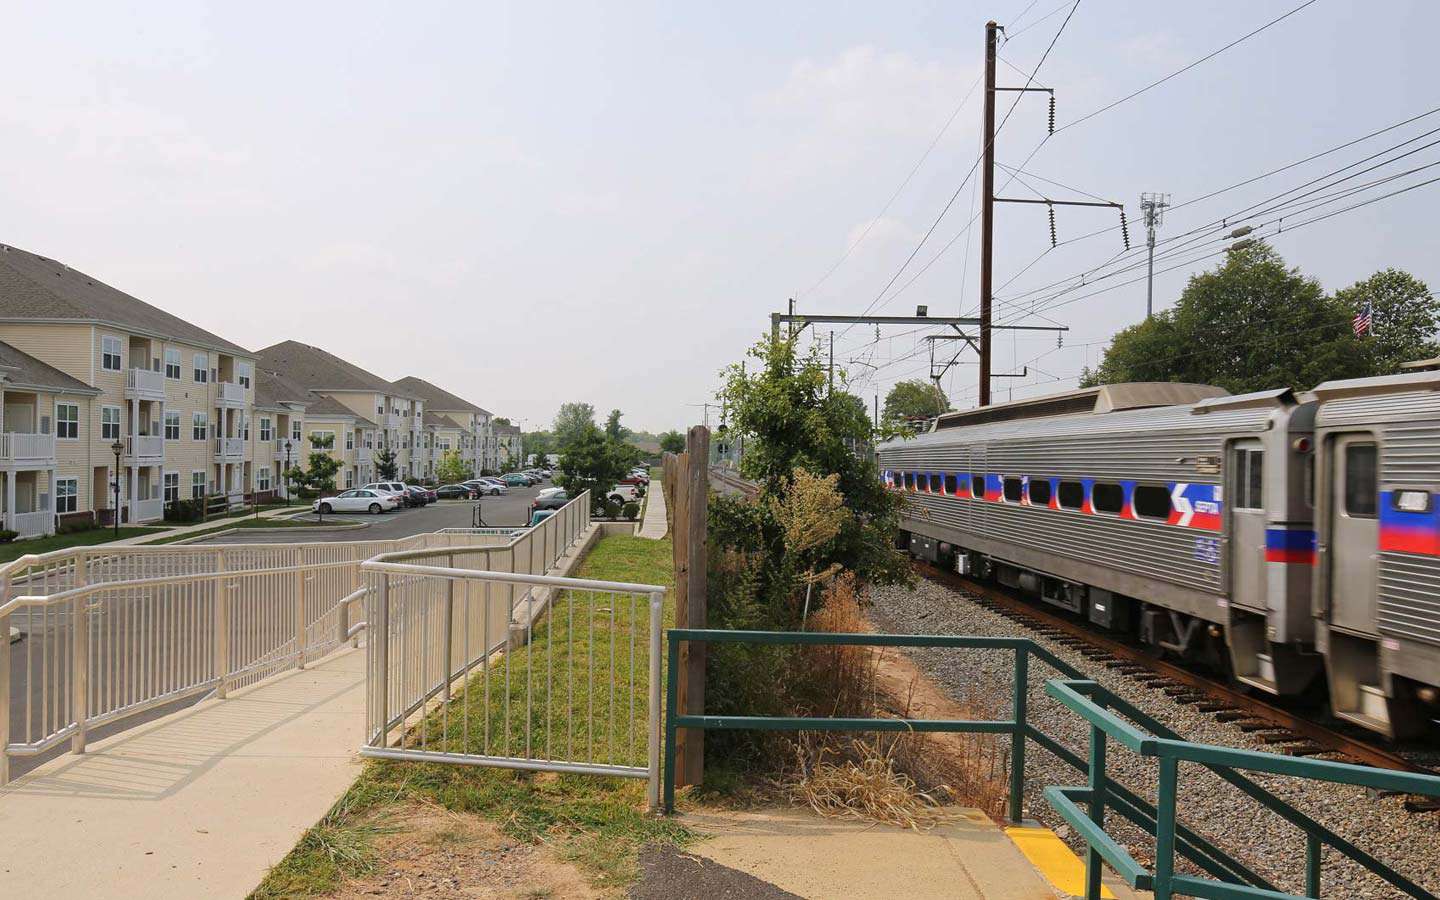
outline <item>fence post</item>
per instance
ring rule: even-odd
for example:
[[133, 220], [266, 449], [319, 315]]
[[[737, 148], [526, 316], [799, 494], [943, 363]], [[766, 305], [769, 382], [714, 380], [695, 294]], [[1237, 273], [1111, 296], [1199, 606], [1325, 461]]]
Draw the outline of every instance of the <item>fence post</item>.
[[662, 674], [661, 655], [661, 642], [663, 626], [663, 592], [655, 592], [649, 596], [650, 618], [649, 643], [649, 703], [648, 754], [647, 758], [650, 772], [648, 781], [647, 798], [650, 810], [655, 811], [659, 808], [661, 723], [660, 695]]
[[[1107, 735], [1102, 728], [1091, 725], [1088, 767], [1090, 799], [1089, 806], [1089, 818], [1103, 830], [1108, 782], [1106, 764]], [[1091, 844], [1087, 844], [1085, 868], [1087, 900], [1099, 900], [1101, 893], [1102, 860], [1099, 851]], [[1092, 696], [1092, 701], [1103, 708], [1100, 698]], [[1173, 814], [1171, 821], [1173, 841]]]
[[[10, 742], [11, 718], [11, 675], [10, 614], [0, 615], [0, 787], [9, 782], [9, 759], [8, 746]], [[0, 604], [9, 598], [10, 579], [7, 574], [0, 582], [4, 592], [0, 596]]]
[[[71, 753], [84, 754], [86, 747], [88, 710], [88, 617], [85, 595], [72, 598], [70, 611], [72, 636], [71, 647], [71, 710], [75, 725], [71, 741]], [[8, 644], [8, 632], [0, 637]]]
[[228, 692], [228, 678], [230, 666], [229, 654], [229, 582], [226, 554], [223, 549], [218, 551], [216, 565], [221, 577], [215, 582], [213, 594], [215, 599], [214, 620], [215, 625], [214, 642], [214, 676], [217, 680], [216, 695], [218, 699], [226, 699]]
[[[451, 680], [453, 676], [453, 626], [455, 591], [455, 578], [446, 578], [446, 594], [444, 608], [442, 664], [444, 675], [443, 700], [449, 700]], [[455, 558], [453, 553], [447, 555], [447, 568], [455, 568]]]
[[1321, 894], [1321, 876], [1322, 846], [1319, 836], [1313, 832], [1307, 831], [1306, 838], [1306, 896], [1310, 898], [1319, 898]]
[[[707, 538], [709, 431], [704, 425], [691, 427], [687, 437], [686, 518], [677, 524], [686, 531], [685, 549], [687, 555], [685, 604], [687, 628], [702, 629], [707, 627], [707, 601], [708, 543]], [[685, 714], [702, 715], [705, 707], [705, 681], [707, 646], [706, 642], [687, 642], [688, 652], [682, 667], [685, 684], [685, 703], [680, 707]], [[704, 730], [691, 729], [685, 737], [682, 776], [684, 784], [698, 784], [703, 780], [704, 760]]]
[[1153, 891], [1154, 900], [1173, 900], [1172, 882], [1174, 871], [1176, 792], [1178, 761], [1172, 757], [1162, 756], [1159, 761], [1159, 775], [1156, 805], [1156, 858]]
[[297, 567], [296, 574], [296, 630], [297, 668], [303, 670], [305, 666], [306, 638], [306, 619], [305, 602], [306, 598], [305, 579], [305, 571], [303, 567]]
[[1018, 824], [1023, 820], [1023, 796], [1025, 765], [1025, 746], [1027, 738], [1028, 662], [1028, 647], [1021, 644], [1016, 646], [1012, 710], [1014, 719], [1014, 728], [1012, 732], [1010, 785], [1009, 790], [1009, 817], [1013, 823]]
[[678, 689], [680, 661], [680, 645], [673, 634], [669, 636], [668, 657], [668, 670], [665, 725], [666, 730], [663, 793], [663, 809], [666, 814], [673, 813], [677, 770], [677, 727], [675, 723], [678, 706]]
[[367, 614], [367, 628], [370, 632], [371, 651], [375, 654], [376, 665], [374, 673], [376, 680], [367, 686], [367, 690], [375, 692], [375, 701], [379, 716], [376, 736], [372, 740], [378, 741], [375, 745], [383, 748], [388, 745], [389, 655], [389, 574], [384, 572], [378, 572], [373, 574], [378, 582], [378, 597], [375, 603], [374, 615]]

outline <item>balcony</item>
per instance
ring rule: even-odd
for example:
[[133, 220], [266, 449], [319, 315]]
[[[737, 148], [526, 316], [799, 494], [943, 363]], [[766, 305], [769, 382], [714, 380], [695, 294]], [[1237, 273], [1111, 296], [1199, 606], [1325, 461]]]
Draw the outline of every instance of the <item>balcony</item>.
[[27, 465], [42, 466], [55, 464], [55, 440], [54, 435], [16, 432], [6, 432], [0, 435], [0, 465], [10, 466]]
[[142, 500], [135, 500], [130, 503], [131, 522], [144, 522], [155, 521], [163, 518], [164, 510], [164, 502], [162, 497]]
[[373, 456], [373, 449], [365, 447], [357, 447], [355, 451], [357, 464], [368, 464], [372, 462]]
[[166, 396], [165, 378], [163, 373], [144, 369], [132, 368], [127, 370], [125, 394], [127, 398], [145, 400], [164, 400]]
[[237, 383], [229, 382], [218, 382], [216, 386], [217, 390], [217, 403], [226, 407], [243, 408], [245, 401], [245, 390], [243, 386]]
[[381, 426], [388, 429], [398, 429], [402, 427], [408, 427], [405, 418], [399, 415], [391, 413], [387, 413], [379, 417]]
[[125, 436], [125, 459], [130, 464], [140, 464], [145, 465], [162, 463], [165, 455], [165, 444], [163, 436], [140, 436]]
[[244, 459], [245, 443], [243, 438], [233, 437], [217, 437], [214, 442], [216, 459], [222, 461], [240, 461]]

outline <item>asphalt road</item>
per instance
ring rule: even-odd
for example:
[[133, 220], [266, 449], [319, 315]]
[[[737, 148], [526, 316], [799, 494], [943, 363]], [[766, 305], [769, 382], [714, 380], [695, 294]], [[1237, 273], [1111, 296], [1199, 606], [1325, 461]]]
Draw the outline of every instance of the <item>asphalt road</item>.
[[[243, 530], [199, 543], [275, 543], [379, 540], [400, 538], [450, 527], [470, 527], [473, 523], [474, 500], [442, 500], [424, 507], [397, 509], [377, 516], [366, 513], [340, 513], [327, 516], [326, 520], [366, 524], [364, 529], [310, 532], [301, 529], [256, 533]], [[539, 485], [526, 488], [510, 488], [508, 494], [496, 497], [486, 496], [479, 501], [484, 523], [492, 527], [523, 527], [528, 525], [530, 503], [542, 488], [550, 486], [547, 481]]]

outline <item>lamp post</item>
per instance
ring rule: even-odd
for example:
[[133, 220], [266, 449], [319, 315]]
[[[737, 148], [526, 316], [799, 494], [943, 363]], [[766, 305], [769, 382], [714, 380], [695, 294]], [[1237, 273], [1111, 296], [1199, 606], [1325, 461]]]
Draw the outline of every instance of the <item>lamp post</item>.
[[122, 475], [121, 470], [121, 457], [125, 449], [124, 443], [118, 438], [110, 447], [115, 459], [113, 489], [114, 497], [113, 526], [115, 539], [119, 538], [121, 512], [120, 504], [121, 482]]
[[285, 466], [283, 476], [286, 487], [286, 493], [285, 498], [287, 508], [290, 504], [291, 494], [291, 480], [289, 474], [291, 467], [291, 454], [293, 447], [292, 441], [288, 439], [284, 442], [285, 456]]

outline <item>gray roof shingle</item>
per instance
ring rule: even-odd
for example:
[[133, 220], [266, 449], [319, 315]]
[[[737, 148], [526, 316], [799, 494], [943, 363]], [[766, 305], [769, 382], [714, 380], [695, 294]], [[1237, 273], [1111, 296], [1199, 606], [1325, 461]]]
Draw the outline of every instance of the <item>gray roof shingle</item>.
[[0, 367], [7, 383], [15, 385], [75, 393], [98, 394], [98, 390], [34, 357], [27, 354], [8, 344], [0, 342]]
[[312, 391], [371, 391], [413, 399], [423, 399], [407, 390], [322, 349], [293, 340], [287, 340], [258, 351], [257, 356], [261, 367], [274, 372]]
[[491, 415], [488, 411], [419, 377], [413, 376], [406, 376], [395, 381], [396, 385], [409, 391], [416, 396], [425, 401], [427, 407], [442, 411], [462, 411], [476, 413], [487, 416]]
[[121, 328], [247, 357], [252, 355], [249, 351], [170, 313], [123, 292], [65, 264], [7, 245], [0, 245], [0, 320], [66, 320], [109, 323]]

